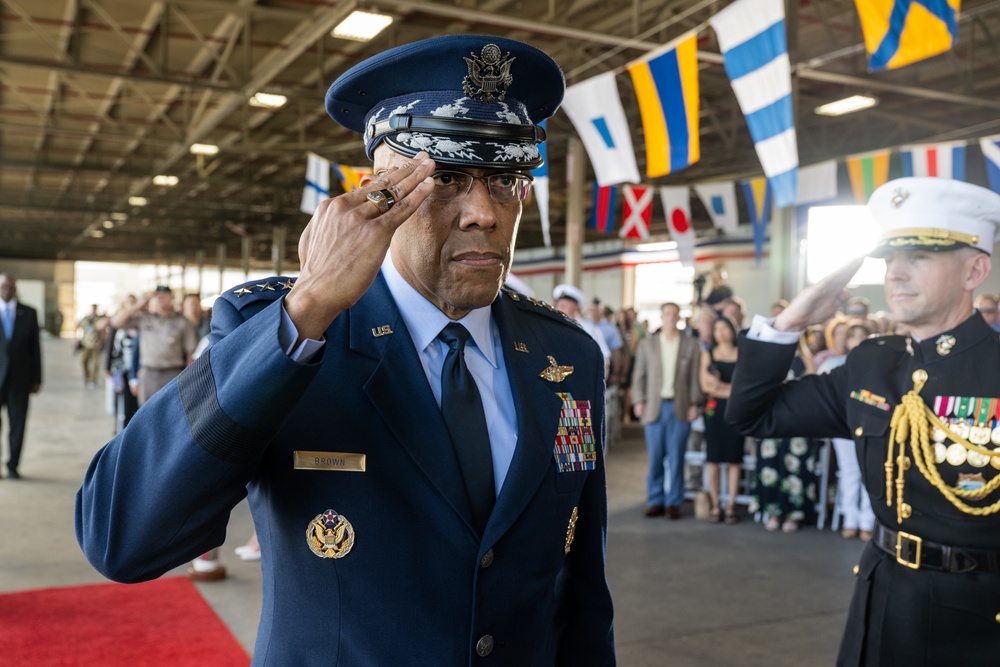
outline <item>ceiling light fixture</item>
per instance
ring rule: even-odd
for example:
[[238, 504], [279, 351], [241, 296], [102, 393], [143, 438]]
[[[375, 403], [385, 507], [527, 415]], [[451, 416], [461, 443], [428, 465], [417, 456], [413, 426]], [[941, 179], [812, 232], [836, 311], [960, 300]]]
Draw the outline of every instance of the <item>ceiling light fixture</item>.
[[103, 221], [102, 226], [106, 229], [110, 229], [114, 228], [115, 224], [113, 220], [107, 219]]
[[331, 33], [333, 37], [358, 41], [368, 41], [372, 39], [393, 22], [393, 17], [359, 10], [354, 10], [351, 14], [335, 27]]
[[114, 212], [110, 214], [111, 220], [118, 221], [124, 221], [128, 219], [128, 214], [123, 212]]
[[146, 206], [148, 203], [148, 199], [144, 197], [140, 196], [130, 196], [128, 199], [128, 203], [130, 206], [139, 207]]
[[191, 154], [211, 156], [218, 154], [220, 148], [216, 145], [196, 143], [191, 146], [189, 150]]
[[98, 229], [94, 229], [89, 232], [89, 236], [93, 238], [103, 238], [105, 235], [105, 231]]
[[248, 102], [251, 106], [261, 108], [276, 109], [282, 107], [287, 101], [287, 97], [279, 94], [257, 92]]
[[878, 100], [870, 96], [858, 95], [854, 95], [849, 97], [817, 107], [814, 111], [817, 115], [838, 116], [858, 111], [878, 105]]
[[153, 177], [153, 181], [154, 185], [170, 187], [177, 185], [179, 182], [179, 178], [175, 175], [165, 175], [161, 174]]

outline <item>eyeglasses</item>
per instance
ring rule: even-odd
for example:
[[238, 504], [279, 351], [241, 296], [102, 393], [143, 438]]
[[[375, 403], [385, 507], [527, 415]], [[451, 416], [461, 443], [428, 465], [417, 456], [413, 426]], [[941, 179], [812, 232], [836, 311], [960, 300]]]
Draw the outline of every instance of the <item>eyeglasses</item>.
[[465, 172], [441, 170], [433, 173], [434, 188], [428, 198], [435, 201], [446, 202], [462, 198], [470, 192], [475, 181], [483, 181], [486, 185], [487, 189], [493, 200], [500, 204], [508, 204], [525, 200], [529, 191], [533, 178], [527, 174], [517, 173], [498, 173], [485, 176], [475, 176]]

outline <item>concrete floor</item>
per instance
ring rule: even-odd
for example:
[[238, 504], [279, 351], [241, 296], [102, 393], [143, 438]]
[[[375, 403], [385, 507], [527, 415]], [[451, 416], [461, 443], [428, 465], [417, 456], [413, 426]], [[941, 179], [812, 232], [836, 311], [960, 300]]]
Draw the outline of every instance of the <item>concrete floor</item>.
[[[645, 458], [641, 429], [625, 426], [622, 441], [611, 448], [608, 458], [610, 518], [609, 522], [608, 575], [615, 602], [619, 665], [624, 667], [791, 666], [833, 665], [853, 583], [852, 569], [863, 547], [858, 541], [845, 541], [834, 532], [805, 529], [796, 534], [769, 533], [746, 517], [736, 526], [695, 521], [690, 503], [684, 507], [683, 521], [643, 518]], [[61, 586], [104, 581], [83, 558], [73, 535], [73, 499], [92, 455], [112, 436], [112, 418], [105, 412], [103, 389], [86, 389], [69, 341], [50, 338], [43, 342], [44, 382], [41, 393], [32, 398], [20, 481], [0, 480], [0, 592]], [[252, 651], [261, 601], [258, 564], [241, 562], [232, 552], [250, 536], [251, 522], [246, 504], [236, 507], [222, 557], [231, 575], [224, 581], [197, 586], [245, 648]], [[6, 417], [4, 413], [3, 458], [6, 462]]]

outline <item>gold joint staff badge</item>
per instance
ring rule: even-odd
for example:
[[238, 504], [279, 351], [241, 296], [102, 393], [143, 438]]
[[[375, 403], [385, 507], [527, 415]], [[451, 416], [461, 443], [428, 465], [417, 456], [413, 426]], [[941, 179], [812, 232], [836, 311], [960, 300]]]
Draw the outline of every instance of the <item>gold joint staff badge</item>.
[[354, 545], [355, 535], [353, 527], [347, 519], [333, 510], [329, 509], [315, 517], [310, 523], [306, 532], [306, 538], [308, 546], [313, 553], [322, 558], [331, 558], [338, 559], [346, 556]]

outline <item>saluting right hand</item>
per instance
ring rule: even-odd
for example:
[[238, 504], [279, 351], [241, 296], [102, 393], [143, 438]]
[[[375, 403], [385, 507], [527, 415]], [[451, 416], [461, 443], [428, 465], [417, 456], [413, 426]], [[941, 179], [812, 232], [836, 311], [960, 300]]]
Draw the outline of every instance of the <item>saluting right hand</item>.
[[845, 287], [863, 263], [863, 258], [855, 258], [820, 281], [804, 289], [776, 318], [773, 327], [780, 331], [802, 331], [810, 325], [822, 323], [831, 318], [850, 297], [850, 292]]
[[[434, 187], [428, 177], [434, 172], [435, 164], [424, 151], [413, 158], [402, 162], [370, 180], [365, 186], [321, 203], [300, 238], [298, 249], [301, 266], [300, 275], [284, 301], [286, 311], [299, 332], [299, 341], [307, 338], [318, 339], [339, 314], [356, 303], [373, 282], [389, 247], [393, 232], [413, 214]], [[376, 205], [367, 199], [367, 194], [384, 189], [391, 191], [396, 202], [386, 213], [380, 213]]]

